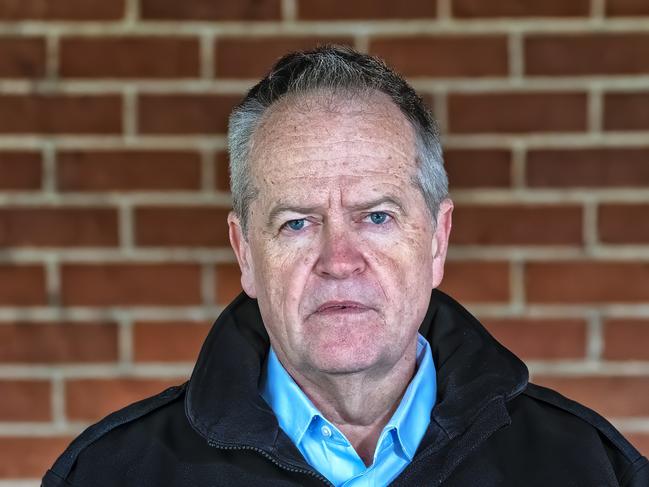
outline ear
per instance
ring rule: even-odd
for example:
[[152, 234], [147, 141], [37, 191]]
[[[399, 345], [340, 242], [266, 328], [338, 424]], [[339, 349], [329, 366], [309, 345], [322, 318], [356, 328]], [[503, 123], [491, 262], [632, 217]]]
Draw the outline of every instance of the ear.
[[447, 253], [448, 245], [452, 223], [452, 218], [453, 202], [447, 198], [441, 202], [438, 212], [436, 227], [434, 232], [432, 244], [433, 266], [432, 272], [433, 276], [433, 288], [439, 287], [444, 274], [444, 266]]
[[238, 261], [241, 272], [241, 285], [246, 294], [252, 298], [257, 298], [254, 276], [254, 268], [251, 256], [250, 246], [243, 233], [239, 218], [232, 210], [227, 217], [229, 232], [229, 237], [231, 245]]

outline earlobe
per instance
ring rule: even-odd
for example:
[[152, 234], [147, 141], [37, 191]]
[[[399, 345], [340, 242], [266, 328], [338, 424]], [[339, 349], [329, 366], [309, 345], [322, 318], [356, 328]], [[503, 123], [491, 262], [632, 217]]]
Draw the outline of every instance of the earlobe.
[[254, 269], [249, 245], [243, 234], [243, 231], [238, 217], [235, 213], [231, 211], [227, 218], [230, 242], [238, 262], [241, 272], [241, 285], [245, 293], [252, 298], [257, 298], [254, 277]]
[[441, 202], [438, 213], [436, 227], [433, 235], [431, 251], [432, 253], [432, 264], [433, 288], [439, 287], [444, 274], [444, 266], [448, 248], [448, 244], [452, 225], [452, 218], [453, 202], [447, 198]]

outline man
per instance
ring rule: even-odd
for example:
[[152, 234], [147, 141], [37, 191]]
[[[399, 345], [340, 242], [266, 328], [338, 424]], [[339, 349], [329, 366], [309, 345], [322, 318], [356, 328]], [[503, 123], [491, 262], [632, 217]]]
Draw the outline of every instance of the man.
[[328, 47], [283, 57], [234, 111], [230, 120], [229, 139], [234, 210], [228, 217], [230, 239], [241, 269], [243, 293], [219, 317], [205, 343], [189, 382], [116, 412], [82, 433], [44, 477], [44, 486], [157, 486], [320, 485], [569, 486], [649, 486], [649, 463], [603, 417], [549, 390], [528, 383], [526, 366], [494, 340], [470, 314], [449, 297], [436, 290], [442, 279], [452, 214], [436, 127], [428, 111], [409, 85], [376, 59], [342, 48]]

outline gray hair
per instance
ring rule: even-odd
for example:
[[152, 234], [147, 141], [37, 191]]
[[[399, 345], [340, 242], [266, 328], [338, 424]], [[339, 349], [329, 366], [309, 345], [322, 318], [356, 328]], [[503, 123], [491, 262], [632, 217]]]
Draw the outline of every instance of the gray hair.
[[257, 194], [250, 166], [250, 156], [254, 133], [259, 126], [268, 108], [277, 101], [288, 96], [305, 95], [321, 91], [353, 95], [377, 91], [388, 95], [413, 126], [416, 139], [417, 163], [418, 168], [414, 182], [423, 195], [434, 222], [441, 202], [448, 196], [448, 180], [443, 164], [442, 152], [437, 124], [421, 98], [407, 82], [379, 59], [342, 46], [323, 46], [313, 50], [291, 53], [281, 58], [264, 78], [251, 89], [242, 101], [233, 111], [229, 119], [228, 142], [230, 162], [230, 179], [234, 212], [239, 217], [244, 235], [247, 235], [249, 209]]

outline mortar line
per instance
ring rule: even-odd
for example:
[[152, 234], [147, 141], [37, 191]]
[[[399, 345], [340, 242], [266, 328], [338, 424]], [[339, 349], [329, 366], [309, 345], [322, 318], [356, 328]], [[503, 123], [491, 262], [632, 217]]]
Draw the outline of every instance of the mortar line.
[[55, 428], [64, 429], [66, 425], [66, 410], [65, 387], [64, 379], [61, 373], [57, 370], [54, 374], [51, 381], [52, 389], [51, 399], [52, 403], [52, 420]]
[[138, 127], [138, 118], [137, 114], [138, 108], [138, 102], [137, 87], [130, 85], [126, 85], [122, 91], [122, 128], [125, 140], [127, 143], [137, 137]]
[[523, 310], [526, 302], [525, 283], [525, 263], [519, 259], [515, 259], [509, 263], [509, 274], [510, 296], [511, 307], [514, 312]]
[[139, 19], [139, 15], [140, 9], [139, 0], [126, 0], [125, 9], [124, 24], [128, 26], [133, 28], [137, 28], [137, 23]]
[[594, 133], [598, 134], [602, 132], [603, 122], [603, 94], [601, 88], [593, 86], [589, 89], [588, 98], [587, 114], [588, 120], [588, 131]]
[[526, 190], [526, 149], [524, 143], [521, 141], [515, 141], [511, 149], [511, 177], [512, 185], [513, 189]]
[[128, 251], [133, 250], [135, 243], [134, 230], [135, 220], [133, 207], [127, 202], [118, 205], [118, 220], [119, 242], [120, 251]]
[[215, 191], [216, 167], [216, 155], [214, 151], [207, 147], [201, 149], [201, 190], [206, 193], [210, 194]]
[[523, 34], [519, 32], [514, 32], [509, 34], [507, 43], [508, 49], [509, 71], [510, 80], [511, 79], [518, 83], [522, 83], [525, 71], [524, 62], [524, 43]]
[[[36, 93], [54, 93], [64, 95], [100, 95], [110, 92], [122, 92], [126, 86], [135, 87], [140, 93], [165, 95], [186, 94], [243, 95], [255, 82], [253, 78], [231, 79], [208, 78], [182, 79], [150, 79], [116, 80], [107, 78], [87, 79], [74, 79], [53, 80], [49, 79], [30, 80], [10, 79], [0, 80], [0, 89], [3, 93], [29, 95]], [[505, 92], [523, 93], [540, 92], [577, 92], [585, 94], [594, 89], [606, 92], [624, 93], [645, 90], [649, 81], [649, 75], [641, 74], [635, 76], [615, 75], [611, 76], [595, 75], [587, 77], [569, 76], [546, 77], [540, 76], [520, 78], [491, 76], [482, 78], [458, 77], [418, 77], [411, 80], [412, 85], [416, 90], [430, 91], [441, 89], [458, 93], [474, 93], [497, 94]], [[355, 32], [352, 37], [361, 38], [367, 35], [363, 32]]]
[[122, 316], [118, 323], [118, 363], [121, 368], [127, 370], [133, 365], [134, 355], [134, 347], [135, 347], [133, 334], [134, 332], [133, 320], [130, 314]]
[[[623, 148], [630, 147], [649, 148], [649, 130], [629, 132], [603, 132], [599, 134], [586, 132], [576, 133], [555, 133], [507, 134], [492, 133], [488, 134], [445, 134], [444, 143], [446, 147], [478, 148], [508, 148], [517, 141], [522, 141], [529, 149], [564, 148], [618, 147]], [[195, 150], [197, 146], [204, 146], [216, 150], [225, 150], [227, 146], [225, 135], [162, 135], [158, 136], [140, 135], [126, 143], [123, 136], [106, 136], [62, 135], [56, 137], [56, 148], [61, 149], [121, 149], [128, 148], [180, 150]], [[42, 150], [45, 143], [52, 140], [52, 137], [15, 134], [0, 134], [0, 149], [9, 150]], [[434, 89], [424, 88], [422, 92], [444, 92], [443, 86]]]
[[592, 312], [589, 317], [587, 324], [587, 333], [586, 356], [588, 360], [599, 362], [601, 359], [604, 345], [602, 321], [601, 316], [596, 312]]
[[442, 22], [452, 20], [452, 9], [451, 0], [437, 0], [437, 16], [438, 20]]
[[583, 203], [583, 217], [582, 226], [584, 247], [587, 255], [592, 255], [594, 251], [599, 245], [598, 230], [598, 204], [596, 200], [589, 199]]
[[59, 59], [60, 55], [60, 37], [56, 34], [48, 33], [46, 37], [46, 57], [45, 78], [51, 81], [57, 81], [59, 77], [59, 69], [60, 63]]
[[605, 18], [605, 14], [606, 8], [605, 9], [606, 0], [591, 0], [590, 9], [590, 15], [591, 19], [598, 20], [602, 20]]
[[51, 197], [55, 197], [57, 189], [57, 152], [55, 143], [51, 140], [47, 140], [43, 143], [42, 150], [42, 194], [47, 195]]
[[215, 36], [210, 33], [202, 34], [200, 38], [199, 54], [200, 64], [200, 77], [207, 80], [213, 79], [215, 75]]
[[369, 52], [370, 44], [370, 40], [369, 36], [363, 33], [360, 33], [354, 37], [354, 47], [357, 51], [367, 53]]
[[48, 306], [55, 307], [60, 306], [61, 284], [60, 267], [58, 257], [54, 255], [48, 255], [40, 257], [44, 260], [45, 270], [46, 290]]
[[201, 268], [201, 283], [202, 301], [205, 306], [215, 306], [215, 296], [216, 292], [215, 285], [215, 270], [213, 264], [204, 263]]
[[434, 117], [437, 122], [440, 132], [445, 139], [449, 131], [448, 104], [448, 95], [446, 91], [441, 89], [433, 92], [433, 113]]
[[294, 22], [298, 17], [298, 6], [296, 0], [281, 0], [281, 17], [284, 22]]
[[[194, 35], [198, 32], [209, 32], [219, 36], [238, 37], [260, 37], [278, 35], [352, 35], [357, 32], [361, 23], [355, 20], [317, 21], [263, 21], [257, 22], [239, 21], [188, 20], [179, 22], [151, 21], [133, 23], [119, 22], [89, 21], [81, 23], [74, 21], [60, 21], [52, 22], [32, 21], [18, 22], [8, 21], [0, 22], [0, 35], [42, 35], [53, 34], [63, 36], [80, 35], [90, 37], [112, 35], [145, 35], [178, 36]], [[491, 34], [517, 32], [536, 33], [585, 33], [591, 31], [595, 20], [599, 31], [607, 32], [622, 32], [632, 30], [640, 32], [649, 32], [649, 26], [644, 18], [609, 18], [604, 22], [592, 17], [562, 19], [552, 18], [537, 18], [457, 19], [450, 17], [449, 0], [438, 0], [438, 19], [386, 20], [367, 20], [362, 22], [362, 28], [372, 35], [390, 35], [465, 34]]]

